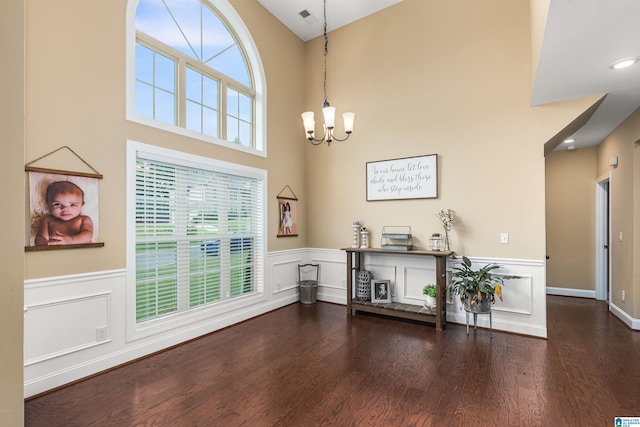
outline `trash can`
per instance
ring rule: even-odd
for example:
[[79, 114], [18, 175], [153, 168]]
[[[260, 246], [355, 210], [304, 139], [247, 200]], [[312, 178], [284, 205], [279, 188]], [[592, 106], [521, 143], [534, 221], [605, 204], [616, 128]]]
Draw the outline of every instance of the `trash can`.
[[298, 281], [300, 293], [300, 303], [309, 305], [314, 303], [315, 305], [317, 298], [319, 271], [319, 264], [298, 264]]
[[[299, 285], [300, 293], [300, 304], [315, 304], [317, 299], [317, 294], [318, 284], [313, 281], [301, 281]], [[304, 283], [306, 282], [313, 282], [311, 283]]]

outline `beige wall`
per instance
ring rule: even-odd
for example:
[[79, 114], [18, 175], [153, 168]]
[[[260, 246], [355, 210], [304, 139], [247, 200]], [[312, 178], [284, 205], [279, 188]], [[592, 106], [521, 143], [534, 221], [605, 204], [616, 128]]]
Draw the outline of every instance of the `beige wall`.
[[595, 147], [571, 151], [555, 151], [546, 157], [546, 245], [549, 258], [547, 262], [547, 287], [553, 287], [595, 291], [594, 237], [595, 233], [595, 187], [597, 152]]
[[[341, 111], [356, 111], [356, 134], [346, 143], [312, 147], [303, 140], [299, 113], [309, 108], [320, 114], [322, 49], [319, 38], [305, 45], [254, 0], [231, 0], [253, 36], [264, 65], [268, 89], [268, 158], [261, 158], [156, 130], [125, 120], [125, 37], [127, 0], [100, 1], [70, 0], [30, 0], [26, 5], [26, 93], [23, 104], [14, 78], [8, 91], [16, 105], [26, 104], [26, 134], [23, 159], [21, 146], [3, 153], [3, 174], [10, 173], [9, 181], [21, 181], [23, 164], [66, 144], [105, 176], [100, 182], [101, 235], [105, 248], [26, 253], [25, 279], [125, 268], [125, 142], [130, 139], [268, 170], [268, 251], [308, 247], [337, 248], [351, 244], [351, 220], [358, 219], [372, 231], [372, 246], [378, 246], [383, 225], [412, 225], [418, 247], [425, 247], [430, 234], [441, 229], [435, 214], [440, 207], [455, 209], [458, 217], [452, 236], [453, 248], [460, 253], [476, 256], [543, 260], [545, 252], [543, 144], [593, 103], [596, 97], [534, 108], [529, 107], [531, 46], [529, 2], [525, 0], [448, 1], [408, 0], [330, 34], [329, 101]], [[439, 154], [439, 198], [428, 200], [365, 202], [365, 164], [369, 161], [429, 154]], [[22, 215], [14, 221], [20, 230], [3, 249], [3, 263], [10, 262], [14, 269], [5, 275], [10, 285], [2, 287], [4, 324], [21, 325], [22, 289], [11, 288], [11, 281], [21, 282], [22, 249], [25, 239]], [[16, 418], [21, 416], [21, 387], [21, 328], [5, 328], [2, 355], [3, 388], [9, 396], [2, 401]], [[275, 196], [288, 184], [299, 198], [300, 238], [277, 239], [278, 214]], [[0, 2], [10, 17], [10, 49], [21, 46], [20, 0]], [[43, 167], [73, 167], [61, 158]], [[501, 232], [511, 233], [509, 245], [498, 243]], [[9, 127], [18, 141], [20, 129]], [[8, 195], [22, 201], [22, 192]], [[14, 361], [5, 366], [4, 357]]]
[[[640, 163], [633, 160], [637, 158], [637, 142], [640, 137], [640, 110], [637, 110], [598, 146], [598, 157], [597, 174], [600, 176], [611, 171], [610, 189], [611, 207], [611, 238], [610, 247], [612, 260], [611, 277], [612, 303], [631, 316], [636, 318], [640, 317], [640, 281], [638, 268], [637, 255], [640, 250], [640, 239], [634, 235], [634, 228], [640, 227], [640, 218], [634, 212], [634, 206], [640, 198], [637, 187], [634, 191], [634, 176], [637, 178], [640, 173]], [[611, 168], [608, 163], [613, 155], [618, 155], [619, 162], [617, 168]], [[624, 289], [626, 296], [624, 303], [621, 299], [621, 293]], [[623, 237], [621, 242], [618, 237], [621, 232]]]
[[24, 205], [24, 155], [23, 151], [24, 129], [24, 0], [7, 0], [0, 2], [0, 73], [0, 129], [2, 129], [2, 154], [0, 158], [0, 179], [3, 184], [2, 197], [11, 207], [2, 211], [3, 235], [3, 243], [0, 247], [0, 262], [2, 275], [0, 284], [0, 425], [9, 427], [22, 426], [24, 416], [22, 392], [23, 388], [23, 252], [24, 243], [22, 206]]
[[[482, 2], [462, 0], [448, 1], [407, 0], [329, 34], [328, 98], [339, 112], [356, 111], [355, 133], [348, 142], [307, 148], [309, 208], [309, 246], [325, 248], [337, 248], [351, 245], [351, 224], [356, 218], [371, 231], [371, 245], [379, 247], [381, 228], [386, 225], [410, 225], [413, 229], [415, 246], [426, 248], [431, 233], [443, 230], [435, 214], [440, 207], [454, 209], [458, 217], [451, 236], [453, 249], [462, 255], [543, 260], [545, 254], [544, 169], [543, 144], [594, 102], [593, 98], [533, 108], [529, 106], [531, 82], [530, 69], [530, 13], [528, 1], [487, 0]], [[429, 154], [439, 155], [439, 197], [435, 199], [366, 202], [365, 163], [371, 161]], [[309, 79], [306, 94], [306, 106], [319, 114], [321, 103], [322, 44], [320, 38], [309, 42], [305, 72]], [[510, 244], [500, 244], [500, 235], [503, 231], [510, 234]]]
[[[303, 62], [304, 44], [254, 0], [236, 0], [231, 2], [247, 26], [258, 48], [264, 66], [267, 84], [268, 158], [251, 155], [154, 129], [125, 120], [126, 39], [125, 22], [128, 1], [34, 0], [27, 3], [26, 71], [28, 76], [26, 91], [27, 117], [25, 154], [28, 162], [64, 145], [69, 146], [105, 177], [99, 182], [100, 200], [100, 235], [105, 248], [34, 252], [26, 253], [26, 278], [45, 277], [125, 268], [125, 148], [127, 139], [187, 151], [191, 153], [268, 170], [268, 246], [270, 251], [307, 246], [305, 222], [300, 222], [300, 237], [277, 240], [278, 210], [276, 195], [288, 184], [300, 199], [299, 212], [302, 217], [306, 214], [305, 167], [303, 160], [304, 143], [300, 141], [299, 114], [303, 109]], [[72, 156], [54, 156], [36, 164], [45, 167], [70, 167], [65, 162], [73, 160]]]

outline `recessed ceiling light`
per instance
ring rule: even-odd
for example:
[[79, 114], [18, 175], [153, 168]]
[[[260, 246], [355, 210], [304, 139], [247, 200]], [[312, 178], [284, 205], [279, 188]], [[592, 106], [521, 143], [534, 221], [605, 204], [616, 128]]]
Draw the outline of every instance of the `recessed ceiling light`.
[[615, 61], [609, 65], [609, 68], [614, 69], [620, 69], [628, 67], [638, 62], [640, 59], [639, 57], [630, 57], [621, 59]]
[[575, 139], [569, 138], [571, 139], [567, 139], [562, 142], [566, 143], [570, 143], [575, 142]]

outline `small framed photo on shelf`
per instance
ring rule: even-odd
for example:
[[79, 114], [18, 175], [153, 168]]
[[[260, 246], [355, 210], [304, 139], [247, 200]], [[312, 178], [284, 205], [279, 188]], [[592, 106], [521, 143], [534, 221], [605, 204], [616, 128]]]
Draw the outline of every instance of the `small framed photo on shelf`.
[[371, 301], [374, 303], [391, 303], [391, 286], [389, 280], [372, 280], [371, 285]]

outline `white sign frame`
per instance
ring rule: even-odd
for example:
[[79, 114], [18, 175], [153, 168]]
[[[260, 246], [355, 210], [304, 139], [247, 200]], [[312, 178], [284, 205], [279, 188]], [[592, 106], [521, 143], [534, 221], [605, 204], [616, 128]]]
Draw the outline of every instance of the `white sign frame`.
[[366, 163], [366, 183], [367, 201], [398, 200], [433, 198], [438, 198], [437, 167], [437, 154], [427, 155], [370, 162]]

